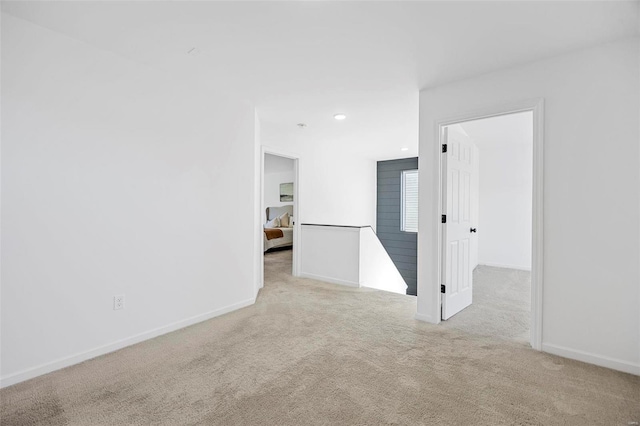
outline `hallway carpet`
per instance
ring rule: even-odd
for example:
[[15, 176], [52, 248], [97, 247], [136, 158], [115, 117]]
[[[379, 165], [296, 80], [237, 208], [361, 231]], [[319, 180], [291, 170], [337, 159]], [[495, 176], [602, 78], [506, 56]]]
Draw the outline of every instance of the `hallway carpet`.
[[415, 298], [372, 290], [356, 289], [291, 277], [291, 251], [266, 254], [266, 284], [255, 305], [5, 389], [0, 390], [2, 425], [380, 425], [627, 425], [640, 419], [640, 378], [610, 370], [533, 351], [523, 343], [464, 331], [450, 326], [434, 326], [414, 320]]

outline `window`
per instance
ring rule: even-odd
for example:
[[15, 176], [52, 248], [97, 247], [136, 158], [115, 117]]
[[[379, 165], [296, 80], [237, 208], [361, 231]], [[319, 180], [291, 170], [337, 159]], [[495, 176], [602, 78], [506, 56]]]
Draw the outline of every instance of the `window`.
[[401, 230], [407, 232], [418, 232], [418, 170], [404, 170], [402, 173], [402, 179], [401, 183], [402, 187], [401, 194]]

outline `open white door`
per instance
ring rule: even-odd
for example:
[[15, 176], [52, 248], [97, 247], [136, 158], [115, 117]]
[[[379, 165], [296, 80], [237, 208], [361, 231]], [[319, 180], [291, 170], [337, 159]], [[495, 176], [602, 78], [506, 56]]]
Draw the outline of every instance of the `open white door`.
[[450, 127], [444, 127], [443, 143], [443, 190], [443, 205], [445, 209], [443, 217], [442, 284], [442, 319], [446, 320], [468, 306], [472, 303], [472, 246], [471, 237], [476, 225], [472, 223], [472, 203], [478, 202], [473, 192], [477, 187], [473, 181], [478, 175], [476, 170], [478, 163], [475, 158], [478, 152], [476, 146], [467, 135]]

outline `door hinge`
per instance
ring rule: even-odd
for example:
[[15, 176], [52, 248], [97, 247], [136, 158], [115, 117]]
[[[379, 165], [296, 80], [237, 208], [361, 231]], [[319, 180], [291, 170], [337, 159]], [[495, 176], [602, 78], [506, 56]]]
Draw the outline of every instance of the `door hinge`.
[[443, 283], [441, 286], [441, 293], [445, 293], [446, 287]]
[[442, 215], [441, 218], [441, 223], [446, 223], [446, 215]]
[[442, 147], [442, 153], [447, 153], [447, 144], [443, 144]]

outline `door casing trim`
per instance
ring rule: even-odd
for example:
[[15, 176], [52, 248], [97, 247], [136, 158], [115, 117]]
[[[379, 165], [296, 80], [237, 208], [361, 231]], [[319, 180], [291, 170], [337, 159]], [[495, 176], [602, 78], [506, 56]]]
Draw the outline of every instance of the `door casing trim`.
[[[530, 343], [533, 349], [542, 350], [543, 289], [544, 264], [543, 249], [543, 200], [544, 184], [543, 180], [544, 114], [544, 99], [539, 98], [493, 106], [470, 111], [452, 117], [436, 120], [434, 128], [435, 138], [438, 142], [434, 147], [437, 156], [439, 169], [437, 175], [439, 180], [437, 184], [438, 192], [437, 200], [439, 213], [443, 211], [442, 198], [442, 174], [443, 170], [441, 148], [444, 127], [468, 121], [530, 111], [533, 113], [533, 179], [532, 202], [532, 242]], [[437, 281], [430, 283], [429, 293], [437, 298], [438, 314], [441, 309], [440, 287], [438, 283], [442, 281], [442, 227], [440, 221], [429, 225], [437, 227], [437, 257], [430, 262], [437, 267]], [[440, 316], [429, 316], [433, 323], [440, 323]]]

